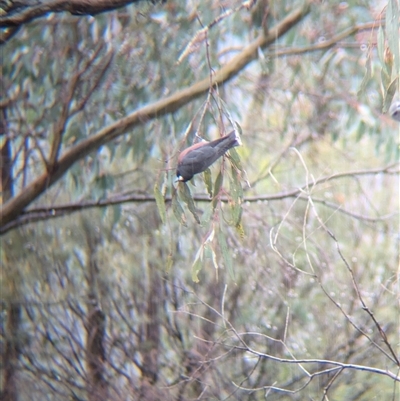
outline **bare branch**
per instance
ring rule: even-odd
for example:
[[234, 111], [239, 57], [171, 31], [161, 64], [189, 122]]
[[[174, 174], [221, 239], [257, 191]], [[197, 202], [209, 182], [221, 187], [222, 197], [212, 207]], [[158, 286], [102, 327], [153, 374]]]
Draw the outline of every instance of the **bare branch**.
[[22, 1], [18, 1], [18, 9], [14, 10], [11, 8], [7, 10], [7, 14], [0, 17], [0, 27], [18, 27], [40, 17], [44, 16], [49, 13], [69, 12], [74, 15], [93, 15], [117, 9], [139, 1], [141, 0], [98, 0], [94, 1], [88, 0], [73, 0], [69, 1], [55, 0], [50, 1], [39, 1], [32, 5], [32, 2], [25, 1], [25, 5]]
[[[72, 203], [60, 205], [52, 205], [33, 208], [27, 211], [22, 211], [19, 217], [0, 227], [0, 235], [4, 234], [10, 230], [20, 226], [35, 222], [64, 216], [79, 211], [86, 209], [96, 208], [122, 204], [127, 203], [144, 203], [156, 201], [154, 195], [135, 193], [130, 192], [128, 193], [118, 194], [106, 199], [81, 201], [76, 203]], [[302, 193], [307, 186], [307, 184], [299, 188], [290, 191], [273, 194], [243, 197], [243, 203], [254, 203], [262, 201], [275, 201], [295, 197], [300, 200], [305, 201], [309, 201], [309, 197]], [[382, 174], [399, 174], [399, 172], [393, 169], [398, 163], [394, 163], [379, 169], [349, 171], [349, 172], [335, 174], [321, 178], [315, 181], [315, 186], [332, 180], [347, 177]], [[318, 203], [358, 220], [374, 222], [386, 220], [394, 217], [397, 213], [374, 217], [358, 214], [347, 210], [338, 205], [322, 199], [313, 198], [313, 203]], [[193, 199], [198, 202], [210, 202], [210, 198], [205, 195], [194, 195]], [[226, 203], [231, 200], [227, 197], [221, 196], [220, 201]], [[165, 203], [170, 203], [172, 199], [171, 197], [164, 197]]]

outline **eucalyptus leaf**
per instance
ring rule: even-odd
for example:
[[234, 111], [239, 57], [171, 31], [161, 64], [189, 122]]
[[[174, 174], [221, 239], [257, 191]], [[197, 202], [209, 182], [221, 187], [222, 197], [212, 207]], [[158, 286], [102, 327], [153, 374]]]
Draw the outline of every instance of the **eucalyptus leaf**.
[[223, 176], [221, 172], [219, 172], [214, 185], [214, 198], [212, 204], [213, 202], [213, 209], [215, 209], [218, 203], [218, 196], [223, 183]]
[[383, 106], [383, 110], [382, 108], [383, 113], [387, 113], [389, 109], [395, 94], [398, 87], [399, 78], [395, 78], [390, 84], [387, 89], [384, 97]]
[[386, 14], [386, 33], [388, 44], [390, 50], [393, 55], [394, 70], [396, 75], [398, 75], [400, 71], [400, 54], [399, 45], [400, 41], [399, 26], [399, 9], [398, 0], [389, 0], [388, 2]]
[[122, 208], [121, 204], [117, 204], [112, 206], [113, 214], [113, 220], [112, 224], [113, 226], [118, 223], [121, 217], [122, 212]]
[[166, 212], [165, 201], [162, 193], [159, 187], [157, 182], [154, 186], [154, 194], [156, 202], [156, 203], [159, 213], [161, 219], [163, 224], [165, 224], [166, 220]]
[[183, 208], [179, 201], [177, 196], [176, 195], [172, 197], [172, 208], [173, 212], [179, 223], [185, 226], [187, 226], [186, 220], [186, 216]]
[[204, 172], [204, 180], [206, 185], [207, 191], [210, 196], [211, 199], [212, 197], [212, 192], [213, 194], [212, 187], [212, 181], [211, 172], [209, 168], [207, 168]]
[[196, 209], [192, 195], [188, 186], [184, 181], [183, 183], [179, 183], [178, 190], [179, 194], [181, 198], [187, 205], [189, 209], [196, 221], [196, 222], [200, 224], [200, 220], [198, 215]]
[[232, 279], [235, 280], [235, 276], [234, 274], [232, 256], [230, 251], [228, 247], [225, 235], [222, 231], [223, 230], [218, 230], [217, 237], [220, 248], [224, 262], [224, 264]]

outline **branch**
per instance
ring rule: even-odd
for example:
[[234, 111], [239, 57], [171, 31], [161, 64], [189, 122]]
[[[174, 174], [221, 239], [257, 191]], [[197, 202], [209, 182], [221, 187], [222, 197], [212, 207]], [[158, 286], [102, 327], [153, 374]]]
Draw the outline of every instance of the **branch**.
[[385, 24], [385, 20], [377, 20], [379, 21], [368, 22], [363, 24], [359, 24], [349, 28], [345, 29], [345, 30], [329, 39], [322, 41], [319, 43], [307, 46], [295, 48], [281, 48], [271, 49], [271, 51], [265, 54], [265, 57], [273, 57], [290, 56], [302, 54], [310, 52], [325, 50], [331, 48], [335, 46], [340, 42], [349, 37], [354, 35], [359, 32], [367, 30], [377, 29]]
[[[156, 201], [154, 195], [131, 193], [118, 194], [106, 199], [82, 201], [77, 203], [72, 203], [61, 205], [52, 205], [33, 208], [27, 211], [22, 211], [18, 217], [7, 224], [0, 226], [0, 236], [14, 228], [36, 222], [64, 216], [86, 209], [104, 207], [126, 203], [146, 203], [150, 202], [155, 203]], [[301, 200], [309, 201], [309, 196], [302, 195], [307, 184], [299, 188], [289, 191], [266, 195], [249, 196], [243, 198], [243, 203], [256, 203], [262, 201], [273, 201], [296, 197]], [[400, 172], [392, 169], [399, 163], [394, 163], [380, 169], [360, 170], [334, 174], [317, 180], [314, 185], [324, 183], [332, 180], [350, 176], [374, 175], [379, 174], [398, 174]], [[385, 220], [394, 217], [394, 214], [375, 217], [366, 216], [345, 210], [339, 205], [327, 201], [323, 199], [317, 199], [313, 198], [313, 203], [318, 203], [347, 215], [353, 218], [360, 220], [373, 222]], [[193, 198], [195, 202], [210, 202], [210, 198], [205, 195], [194, 195]], [[230, 201], [229, 197], [220, 196], [220, 201], [226, 203]], [[167, 204], [172, 201], [172, 197], [165, 197], [164, 200]]]
[[[208, 92], [210, 87], [210, 79], [206, 78], [183, 90], [181, 90], [172, 95], [140, 109], [110, 125], [92, 136], [80, 142], [65, 152], [51, 171], [47, 171], [37, 178], [17, 195], [4, 205], [0, 213], [0, 228], [16, 219], [21, 212], [25, 208], [40, 195], [46, 191], [48, 187], [58, 181], [75, 162], [83, 158], [106, 143], [126, 133], [139, 125], [161, 116], [175, 112], [191, 101]], [[240, 53], [234, 57], [224, 66], [213, 75], [211, 85], [220, 85], [232, 79], [252, 61], [258, 57], [258, 49], [263, 48], [274, 42], [307, 15], [310, 10], [310, 4], [308, 0], [303, 7], [298, 8], [288, 15], [266, 35], [263, 33], [251, 43]]]
[[[296, 364], [304, 374], [307, 379], [306, 383], [299, 388], [294, 390], [272, 386], [265, 386], [258, 388], [246, 388], [241, 385], [237, 387], [247, 391], [267, 390], [268, 389], [290, 393], [297, 393], [306, 387], [314, 377], [326, 374], [335, 373], [335, 377], [345, 369], [348, 369], [373, 373], [389, 377], [395, 381], [400, 383], [400, 377], [398, 373], [394, 373], [387, 369], [382, 369], [370, 366], [347, 363], [331, 360], [314, 358], [300, 359], [296, 358], [287, 346], [284, 341], [276, 339], [264, 334], [257, 332], [245, 332], [239, 333], [234, 327], [231, 322], [224, 317], [221, 312], [211, 306], [202, 300], [192, 291], [183, 289], [185, 291], [195, 296], [199, 302], [208, 308], [224, 322], [224, 326], [226, 330], [231, 330], [238, 341], [240, 345], [231, 345], [224, 343], [216, 342], [219, 344], [232, 350], [238, 350], [252, 354], [256, 356], [260, 359], [265, 359], [274, 361], [278, 363], [289, 364]], [[281, 358], [273, 355], [258, 351], [247, 344], [251, 336], [256, 336], [282, 344], [285, 349], [291, 358]], [[303, 365], [309, 365], [309, 364], [324, 368], [313, 372], [308, 371]], [[205, 342], [209, 342], [209, 340], [197, 338]], [[183, 310], [179, 313], [191, 313]], [[328, 388], [328, 385], [324, 390], [325, 392]], [[211, 344], [216, 345], [215, 341]]]
[[94, 1], [90, 0], [74, 0], [66, 1], [62, 0], [40, 1], [32, 5], [32, 2], [25, 0], [24, 5], [22, 1], [18, 1], [18, 9], [9, 8], [6, 14], [0, 17], [0, 27], [4, 28], [11, 27], [16, 28], [33, 20], [51, 13], [69, 12], [74, 15], [94, 15], [124, 7], [132, 3], [135, 3], [141, 0], [98, 0]]
[[[399, 375], [388, 370], [381, 369], [369, 366], [347, 363], [343, 363], [336, 361], [320, 359], [295, 359], [297, 358], [290, 359], [280, 358], [264, 353], [259, 352], [253, 349], [248, 346], [246, 346], [244, 350], [253, 354], [259, 357], [273, 360], [277, 362], [293, 364], [309, 364], [330, 365], [335, 366], [341, 369], [353, 369], [361, 371], [365, 371], [382, 375], [388, 376], [396, 381], [400, 382], [400, 377]], [[246, 335], [253, 334], [260, 334], [258, 333], [245, 333]], [[314, 376], [315, 374], [309, 374]]]

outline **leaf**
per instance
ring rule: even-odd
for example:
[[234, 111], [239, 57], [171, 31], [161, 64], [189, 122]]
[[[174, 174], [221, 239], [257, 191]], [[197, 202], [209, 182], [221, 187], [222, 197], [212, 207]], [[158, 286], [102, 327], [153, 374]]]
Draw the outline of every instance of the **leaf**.
[[233, 202], [231, 202], [232, 214], [232, 223], [235, 227], [239, 225], [241, 220], [242, 212], [242, 207], [243, 191], [239, 177], [238, 171], [232, 166], [232, 178], [230, 181], [230, 191]]
[[382, 68], [381, 71], [381, 76], [382, 84], [383, 88], [382, 89], [384, 93], [383, 95], [387, 94], [386, 93], [387, 87], [389, 86], [390, 82], [390, 75], [387, 71], [387, 67], [386, 69]]
[[201, 217], [201, 225], [203, 226], [210, 221], [212, 215], [214, 211], [214, 208], [212, 203], [210, 201], [205, 207], [203, 211], [203, 213]]
[[236, 149], [232, 148], [229, 152], [231, 162], [237, 169], [241, 171], [243, 170], [239, 155]]
[[243, 131], [240, 125], [237, 121], [233, 122], [235, 123], [235, 126], [237, 130], [238, 131], [240, 136], [244, 135], [243, 134]]
[[163, 224], [165, 224], [166, 220], [166, 212], [165, 201], [160, 189], [159, 188], [158, 183], [156, 183], [154, 187], [154, 194], [156, 201], [156, 203], [159, 213], [161, 219]]
[[366, 129], [366, 125], [364, 121], [360, 121], [356, 131], [356, 140], [357, 142], [362, 138], [365, 133]]
[[386, 14], [386, 34], [389, 48], [393, 54], [395, 70], [395, 73], [398, 74], [400, 69], [400, 55], [399, 44], [400, 40], [399, 31], [399, 15], [398, 0], [389, 0], [388, 2]]
[[217, 236], [218, 242], [220, 247], [224, 262], [226, 268], [230, 275], [233, 280], [235, 280], [235, 278], [233, 268], [232, 256], [230, 252], [229, 251], [226, 239], [224, 233], [220, 230], [219, 229]]
[[364, 76], [357, 94], [359, 96], [364, 93], [368, 84], [372, 77], [372, 69], [371, 67], [372, 61], [370, 57], [368, 57], [366, 63], [366, 68]]
[[245, 233], [243, 227], [244, 226], [240, 223], [238, 223], [235, 227], [239, 234], [242, 240], [245, 236]]
[[64, 143], [70, 144], [75, 142], [80, 139], [84, 136], [84, 133], [82, 128], [82, 124], [81, 124], [76, 121], [74, 121], [70, 124], [69, 124], [66, 132], [63, 138]]
[[209, 168], [207, 168], [204, 172], [204, 179], [207, 190], [210, 196], [211, 199], [212, 197], [212, 181], [211, 172]]
[[169, 254], [167, 257], [166, 266], [165, 270], [167, 274], [170, 272], [173, 265], [173, 259], [172, 254]]
[[384, 46], [385, 41], [384, 37], [384, 33], [381, 24], [378, 29], [377, 42], [377, 47], [379, 59], [383, 68], [386, 68], [386, 65], [384, 59], [384, 52], [385, 44]]
[[214, 198], [212, 203], [213, 205], [213, 209], [215, 209], [217, 205], [218, 201], [218, 197], [220, 190], [222, 186], [223, 180], [223, 176], [221, 172], [219, 172], [214, 185]]
[[98, 176], [94, 178], [93, 184], [91, 188], [92, 196], [96, 199], [102, 199], [106, 198], [107, 194], [107, 191], [113, 189], [115, 183], [114, 178], [112, 175], [108, 174], [101, 174]]
[[121, 216], [122, 208], [120, 204], [115, 204], [117, 205], [113, 205], [113, 219], [112, 226], [119, 222]]
[[181, 225], [187, 226], [186, 222], [186, 218], [184, 210], [177, 197], [178, 196], [173, 196], [172, 201], [172, 209], [175, 216]]
[[216, 271], [217, 277], [217, 281], [218, 279], [218, 271], [219, 267], [218, 265], [216, 253], [212, 247], [211, 243], [209, 243], [205, 245], [205, 257], [211, 259], [214, 267]]
[[192, 280], [196, 283], [198, 283], [199, 282], [198, 275], [202, 267], [203, 257], [203, 253], [204, 249], [203, 244], [202, 244], [197, 253], [193, 264], [192, 267]]
[[385, 94], [383, 104], [383, 110], [382, 108], [383, 113], [386, 113], [389, 109], [395, 94], [398, 86], [398, 82], [399, 78], [395, 78], [390, 84]]
[[189, 188], [187, 184], [185, 183], [180, 183], [179, 187], [178, 188], [181, 199], [186, 203], [188, 207], [190, 212], [191, 212], [198, 224], [200, 224], [200, 220], [197, 214], [195, 204]]

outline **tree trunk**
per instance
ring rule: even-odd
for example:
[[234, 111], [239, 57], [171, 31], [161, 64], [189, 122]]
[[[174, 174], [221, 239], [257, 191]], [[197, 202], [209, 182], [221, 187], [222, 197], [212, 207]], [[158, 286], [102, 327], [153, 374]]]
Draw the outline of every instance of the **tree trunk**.
[[106, 317], [101, 309], [99, 301], [98, 288], [98, 282], [99, 270], [96, 261], [96, 254], [97, 240], [89, 223], [84, 221], [83, 225], [86, 232], [86, 236], [88, 247], [88, 252], [89, 256], [88, 261], [89, 272], [88, 277], [88, 304], [87, 302], [88, 317], [86, 329], [87, 331], [86, 350], [87, 354], [86, 358], [88, 381], [87, 389], [89, 401], [102, 401], [108, 399], [108, 390], [106, 381], [104, 377], [104, 364], [106, 357], [104, 344]]
[[0, 401], [16, 401], [18, 397], [17, 369], [16, 365], [18, 360], [18, 356], [20, 352], [18, 339], [20, 338], [18, 334], [21, 321], [21, 304], [11, 302], [8, 307], [7, 314], [8, 313], [6, 334], [5, 339], [6, 339], [5, 346], [4, 359], [2, 363], [3, 370], [2, 391], [0, 394]]

